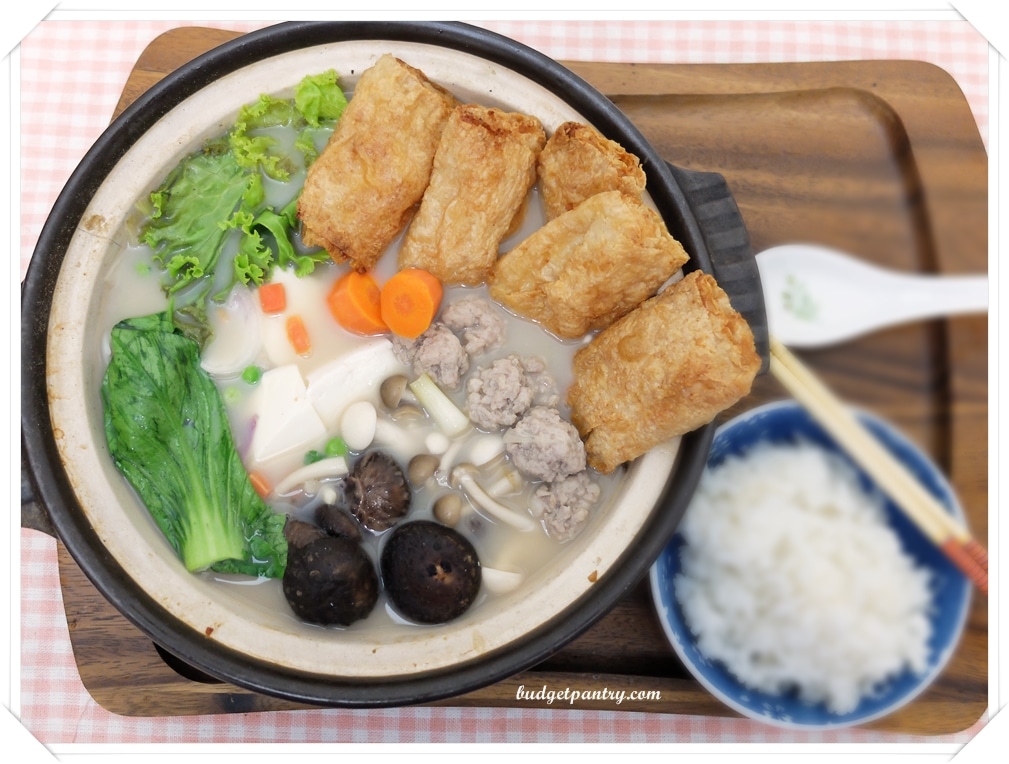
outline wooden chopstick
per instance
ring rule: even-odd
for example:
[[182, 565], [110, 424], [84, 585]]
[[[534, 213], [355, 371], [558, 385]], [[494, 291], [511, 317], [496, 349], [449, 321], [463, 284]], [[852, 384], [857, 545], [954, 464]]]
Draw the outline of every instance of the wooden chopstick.
[[983, 546], [934, 498], [858, 420], [854, 414], [806, 367], [780, 342], [770, 337], [770, 371], [795, 398], [810, 413], [901, 509], [983, 593], [987, 596], [988, 574], [987, 553]]

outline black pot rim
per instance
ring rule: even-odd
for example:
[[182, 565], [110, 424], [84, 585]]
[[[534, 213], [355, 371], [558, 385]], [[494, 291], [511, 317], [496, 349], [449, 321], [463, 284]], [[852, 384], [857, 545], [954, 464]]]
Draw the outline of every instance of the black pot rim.
[[559, 63], [509, 38], [469, 25], [452, 22], [361, 22], [287, 22], [252, 32], [216, 48], [178, 69], [143, 94], [110, 125], [79, 164], [58, 198], [40, 236], [22, 286], [22, 445], [37, 500], [45, 507], [62, 542], [92, 583], [120, 612], [164, 650], [212, 676], [256, 692], [300, 702], [333, 707], [384, 707], [429, 702], [475, 690], [534, 666], [591, 626], [643, 577], [675, 531], [703, 470], [715, 427], [713, 423], [683, 437], [673, 470], [664, 480], [663, 496], [633, 545], [587, 595], [539, 629], [488, 656], [443, 671], [389, 680], [360, 680], [305, 673], [262, 662], [201, 637], [151, 599], [126, 573], [104, 548], [87, 521], [63, 469], [51, 424], [46, 391], [46, 342], [53, 291], [74, 230], [93, 194], [129, 147], [176, 104], [223, 75], [267, 57], [320, 44], [348, 40], [391, 40], [433, 44], [475, 54], [513, 69], [564, 98], [597, 127], [640, 158], [648, 176], [650, 195], [672, 231], [693, 256], [689, 267], [712, 271], [708, 247], [681, 189], [664, 161], [612, 102]]

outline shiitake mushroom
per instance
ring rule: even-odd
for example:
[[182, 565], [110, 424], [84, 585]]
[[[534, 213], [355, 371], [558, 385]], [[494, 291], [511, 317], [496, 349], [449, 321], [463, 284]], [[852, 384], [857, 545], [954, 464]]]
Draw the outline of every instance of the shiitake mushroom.
[[366, 454], [355, 463], [345, 481], [344, 494], [349, 511], [364, 527], [374, 532], [384, 531], [396, 524], [408, 511], [411, 499], [411, 490], [403, 471], [394, 459], [381, 451], [373, 451]]
[[291, 547], [302, 547], [313, 541], [326, 535], [326, 532], [318, 526], [308, 522], [294, 518], [289, 516], [285, 521], [284, 530], [284, 534], [290, 548]]
[[283, 593], [294, 613], [305, 621], [322, 625], [348, 626], [371, 612], [378, 598], [379, 583], [374, 564], [359, 544], [349, 538], [332, 536], [321, 531], [318, 535], [306, 533], [307, 543], [289, 543], [287, 564], [282, 580]]
[[476, 599], [481, 584], [481, 565], [473, 545], [457, 531], [433, 521], [419, 520], [397, 526], [390, 534], [381, 553], [380, 566], [384, 587], [392, 607], [402, 616], [417, 623], [436, 624], [453, 620], [466, 612]]
[[358, 543], [362, 540], [362, 533], [359, 523], [337, 504], [324, 503], [319, 505], [315, 512], [315, 520], [319, 527], [328, 534], [332, 536], [347, 538]]

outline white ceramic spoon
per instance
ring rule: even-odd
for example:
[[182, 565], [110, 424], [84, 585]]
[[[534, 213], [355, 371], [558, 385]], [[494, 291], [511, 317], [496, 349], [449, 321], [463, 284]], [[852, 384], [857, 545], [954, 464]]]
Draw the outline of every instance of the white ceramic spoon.
[[942, 275], [904, 274], [862, 262], [849, 255], [817, 245], [792, 244], [774, 247], [759, 253], [756, 258], [762, 284], [770, 334], [786, 346], [811, 348], [835, 344], [887, 326], [928, 318], [986, 312], [988, 308], [988, 279], [986, 275]]

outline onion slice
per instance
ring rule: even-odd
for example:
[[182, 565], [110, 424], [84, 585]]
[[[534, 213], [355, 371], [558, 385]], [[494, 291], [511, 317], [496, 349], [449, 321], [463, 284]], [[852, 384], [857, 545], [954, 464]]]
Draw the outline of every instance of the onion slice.
[[242, 285], [235, 285], [222, 305], [212, 303], [208, 311], [208, 321], [213, 335], [201, 354], [201, 367], [210, 375], [216, 377], [236, 376], [256, 360], [262, 346], [261, 316], [252, 291]]

